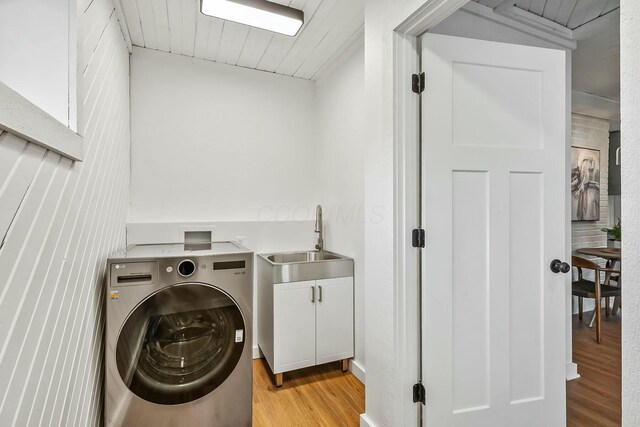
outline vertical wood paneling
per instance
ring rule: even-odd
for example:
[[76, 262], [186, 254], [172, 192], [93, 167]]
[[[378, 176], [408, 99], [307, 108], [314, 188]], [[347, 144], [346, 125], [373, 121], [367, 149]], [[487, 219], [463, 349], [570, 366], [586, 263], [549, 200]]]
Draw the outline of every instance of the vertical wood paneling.
[[[106, 257], [124, 245], [125, 218], [128, 204], [129, 162], [129, 57], [111, 0], [94, 0], [79, 9], [80, 64], [84, 122], [80, 127], [84, 137], [86, 161], [77, 163], [6, 133], [0, 134], [0, 235], [5, 237], [0, 250], [0, 372], [0, 416], [3, 425], [89, 426], [102, 424], [102, 398], [103, 273]], [[163, 26], [162, 9], [157, 9], [152, 27]], [[142, 32], [131, 31], [132, 38], [139, 40]], [[131, 13], [131, 2], [123, 2]]]
[[237, 64], [238, 59], [248, 35], [250, 27], [232, 22], [226, 21], [224, 24], [224, 29], [216, 61], [219, 62], [233, 65]]
[[364, 20], [364, 0], [271, 0], [277, 3], [304, 10], [305, 22], [297, 37], [290, 37], [236, 23], [202, 15], [199, 10], [199, 2], [194, 0], [117, 0], [121, 2], [133, 45], [255, 69], [308, 79], [313, 79], [328, 62], [357, 39], [357, 33], [362, 31]]
[[156, 33], [155, 16], [153, 9], [153, 0], [129, 0], [131, 1], [135, 1], [137, 4], [141, 27], [144, 40], [144, 47], [157, 50], [158, 49], [158, 45]]
[[[537, 15], [561, 25], [573, 29], [581, 26], [620, 7], [620, 0], [517, 0], [516, 5], [519, 8]], [[500, 0], [473, 0], [479, 3], [492, 8], [502, 1]]]
[[126, 19], [126, 23], [128, 27], [131, 38], [132, 44], [139, 46], [144, 46], [145, 44], [138, 10], [137, 3], [133, 0], [117, 0], [121, 3]]
[[563, 0], [547, 0], [546, 4], [545, 4], [542, 16], [547, 19], [552, 20], [550, 21], [555, 21], [557, 15]]
[[181, 26], [182, 38], [182, 50], [181, 54], [188, 56], [193, 56], [194, 54], [197, 19], [198, 15], [200, 15], [199, 10], [199, 2], [182, 1], [182, 22]]
[[250, 28], [250, 30], [236, 65], [249, 68], [256, 68], [272, 38], [273, 34], [272, 32], [267, 31], [256, 28]]

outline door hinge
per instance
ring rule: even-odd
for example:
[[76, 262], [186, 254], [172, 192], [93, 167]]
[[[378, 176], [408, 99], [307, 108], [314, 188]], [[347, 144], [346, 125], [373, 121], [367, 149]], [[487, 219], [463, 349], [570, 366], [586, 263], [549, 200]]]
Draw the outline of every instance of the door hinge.
[[425, 388], [421, 382], [417, 382], [413, 387], [413, 402], [416, 403], [421, 403], [424, 405], [426, 401], [426, 392]]
[[426, 77], [424, 72], [417, 74], [412, 74], [412, 91], [417, 94], [422, 94], [425, 88], [425, 81]]
[[418, 228], [417, 229], [413, 229], [412, 234], [412, 246], [416, 248], [425, 248], [426, 240], [426, 233], [424, 229]]

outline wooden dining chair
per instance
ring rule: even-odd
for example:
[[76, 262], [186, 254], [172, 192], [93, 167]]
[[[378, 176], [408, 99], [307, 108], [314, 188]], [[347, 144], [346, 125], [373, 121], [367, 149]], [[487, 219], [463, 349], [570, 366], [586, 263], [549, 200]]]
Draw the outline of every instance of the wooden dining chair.
[[[583, 313], [583, 298], [595, 299], [596, 339], [598, 343], [602, 342], [601, 331], [602, 311], [601, 306], [603, 298], [607, 301], [612, 297], [616, 297], [621, 295], [621, 288], [612, 286], [607, 282], [603, 284], [601, 274], [607, 272], [609, 276], [616, 275], [620, 276], [620, 271], [610, 268], [602, 267], [592, 261], [576, 256], [572, 256], [572, 266], [578, 270], [578, 279], [572, 282], [572, 295], [577, 296], [579, 305], [579, 320], [582, 321]], [[594, 280], [584, 279], [583, 270], [594, 270]]]

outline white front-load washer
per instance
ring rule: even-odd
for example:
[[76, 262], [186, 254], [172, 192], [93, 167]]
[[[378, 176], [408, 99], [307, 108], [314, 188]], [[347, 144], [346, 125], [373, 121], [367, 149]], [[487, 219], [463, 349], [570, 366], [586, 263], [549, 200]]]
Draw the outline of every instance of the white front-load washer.
[[152, 427], [250, 426], [252, 421], [252, 350], [253, 252], [229, 241], [203, 244], [139, 245], [128, 247], [126, 253], [108, 260], [106, 299], [105, 392], [105, 426]]

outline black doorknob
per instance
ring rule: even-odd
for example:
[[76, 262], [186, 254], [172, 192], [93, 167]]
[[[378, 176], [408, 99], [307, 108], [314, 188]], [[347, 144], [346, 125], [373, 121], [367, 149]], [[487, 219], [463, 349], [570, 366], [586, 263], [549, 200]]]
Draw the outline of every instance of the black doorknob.
[[565, 262], [563, 262], [557, 259], [555, 259], [551, 262], [550, 267], [551, 271], [555, 273], [567, 273], [569, 272], [571, 268], [569, 264]]

